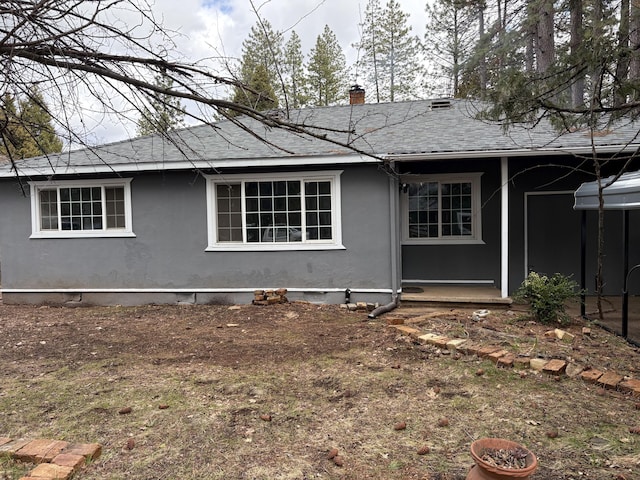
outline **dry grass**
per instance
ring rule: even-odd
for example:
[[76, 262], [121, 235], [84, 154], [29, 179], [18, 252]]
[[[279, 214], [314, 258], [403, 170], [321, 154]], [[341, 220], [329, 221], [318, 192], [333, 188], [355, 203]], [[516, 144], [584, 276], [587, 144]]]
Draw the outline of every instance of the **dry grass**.
[[[231, 365], [187, 356], [178, 361], [158, 362], [111, 348], [111, 354], [64, 366], [64, 356], [24, 362], [30, 367], [23, 376], [18, 358], [0, 385], [0, 435], [15, 437], [45, 437], [103, 444], [103, 455], [81, 474], [82, 480], [157, 479], [464, 479], [472, 462], [468, 452], [471, 441], [484, 436], [500, 436], [525, 444], [539, 457], [540, 467], [534, 480], [640, 478], [639, 436], [628, 433], [629, 425], [640, 424], [634, 402], [618, 394], [601, 394], [596, 387], [569, 378], [558, 382], [548, 376], [528, 374], [524, 379], [515, 371], [497, 369], [492, 363], [471, 357], [453, 358], [429, 347], [417, 346], [379, 322], [363, 323], [360, 318], [341, 316], [323, 318], [360, 339], [347, 349], [315, 349], [284, 362], [257, 358]], [[284, 344], [311, 342], [313, 335], [295, 336], [282, 324], [281, 345], [263, 344], [259, 336], [252, 339], [258, 349], [284, 348]], [[327, 458], [328, 450], [337, 448], [345, 463], [340, 468]], [[418, 455], [416, 451], [425, 444], [431, 448], [427, 455]], [[406, 430], [394, 430], [395, 423], [406, 422]], [[118, 413], [123, 406], [133, 409], [128, 415]], [[557, 428], [558, 438], [548, 438], [547, 433]], [[158, 329], [176, 327], [159, 321]], [[251, 332], [237, 330], [234, 335], [250, 336]], [[448, 426], [438, 426], [442, 418], [448, 419]], [[475, 374], [480, 367], [486, 372], [481, 377]], [[271, 421], [261, 420], [261, 415], [271, 415]], [[133, 449], [125, 447], [132, 438]]]

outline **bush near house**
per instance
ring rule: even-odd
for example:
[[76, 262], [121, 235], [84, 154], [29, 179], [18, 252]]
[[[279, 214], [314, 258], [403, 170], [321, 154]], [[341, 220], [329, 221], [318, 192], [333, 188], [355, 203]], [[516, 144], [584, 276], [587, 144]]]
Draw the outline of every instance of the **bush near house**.
[[548, 324], [555, 323], [567, 323], [568, 317], [565, 311], [565, 303], [571, 299], [576, 299], [579, 295], [578, 284], [568, 276], [557, 273], [550, 277], [531, 271], [514, 295], [515, 300], [519, 302], [528, 303], [532, 313], [536, 320], [542, 323]]

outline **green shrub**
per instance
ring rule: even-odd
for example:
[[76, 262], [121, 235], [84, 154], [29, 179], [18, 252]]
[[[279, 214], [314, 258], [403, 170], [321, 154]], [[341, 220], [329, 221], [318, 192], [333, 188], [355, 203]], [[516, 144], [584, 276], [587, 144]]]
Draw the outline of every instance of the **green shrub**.
[[568, 316], [565, 312], [565, 304], [567, 300], [577, 298], [579, 295], [578, 284], [569, 277], [561, 274], [557, 273], [550, 277], [533, 272], [531, 272], [515, 293], [514, 297], [516, 301], [528, 303], [532, 313], [536, 320], [542, 323], [548, 324], [557, 322], [565, 324], [568, 320]]

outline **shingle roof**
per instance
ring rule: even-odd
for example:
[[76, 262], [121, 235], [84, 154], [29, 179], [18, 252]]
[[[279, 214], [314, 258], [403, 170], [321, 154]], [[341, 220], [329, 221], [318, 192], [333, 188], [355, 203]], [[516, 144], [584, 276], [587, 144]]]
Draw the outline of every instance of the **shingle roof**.
[[[197, 126], [173, 132], [171, 143], [159, 136], [147, 136], [94, 147], [20, 161], [21, 174], [27, 176], [90, 172], [163, 170], [193, 168], [217, 168], [227, 166], [284, 165], [378, 161], [343, 146], [349, 145], [364, 153], [381, 157], [408, 158], [439, 158], [476, 156], [529, 155], [536, 152], [545, 153], [591, 150], [590, 135], [585, 130], [560, 135], [544, 121], [533, 128], [513, 127], [506, 133], [499, 125], [476, 120], [477, 104], [463, 100], [450, 100], [450, 108], [432, 108], [432, 100], [393, 103], [352, 105], [302, 109], [290, 111], [290, 122], [303, 125], [341, 145], [270, 127], [251, 119], [242, 120], [246, 128], [267, 139], [267, 144], [226, 119], [211, 125]], [[598, 133], [593, 140], [601, 150], [637, 142], [638, 125], [627, 123], [608, 131]], [[0, 165], [0, 177], [14, 176], [9, 165]], [[315, 127], [324, 127], [332, 130], [326, 131]]]

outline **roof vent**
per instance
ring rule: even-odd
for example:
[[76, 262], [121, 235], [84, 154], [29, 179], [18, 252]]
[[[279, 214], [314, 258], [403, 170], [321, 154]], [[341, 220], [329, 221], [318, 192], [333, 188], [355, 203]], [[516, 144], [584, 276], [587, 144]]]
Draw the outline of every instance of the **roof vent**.
[[431, 109], [433, 110], [446, 109], [451, 108], [452, 104], [450, 99], [438, 99], [436, 100], [432, 100], [431, 105]]

